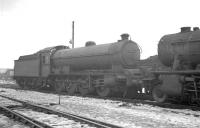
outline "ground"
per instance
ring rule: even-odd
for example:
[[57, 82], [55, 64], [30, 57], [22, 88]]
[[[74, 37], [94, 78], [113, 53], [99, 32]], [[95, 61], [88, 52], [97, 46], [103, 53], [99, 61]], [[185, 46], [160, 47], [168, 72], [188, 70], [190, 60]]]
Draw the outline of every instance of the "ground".
[[63, 111], [81, 115], [84, 116], [103, 121], [116, 124], [117, 125], [128, 128], [159, 128], [157, 127], [166, 128], [200, 128], [200, 111], [195, 111], [183, 109], [173, 109], [157, 107], [145, 104], [141, 104], [127, 103], [124, 102], [107, 100], [84, 97], [71, 96], [63, 95], [61, 97], [61, 102], [60, 106], [58, 103], [59, 96], [55, 94], [51, 94], [38, 92], [33, 91], [19, 90], [4, 88], [0, 88], [0, 94], [2, 94], [20, 99], [28, 101], [35, 102]]
[[27, 128], [29, 127], [25, 126], [24, 125], [17, 122], [11, 120], [7, 117], [3, 115], [0, 114], [0, 128]]

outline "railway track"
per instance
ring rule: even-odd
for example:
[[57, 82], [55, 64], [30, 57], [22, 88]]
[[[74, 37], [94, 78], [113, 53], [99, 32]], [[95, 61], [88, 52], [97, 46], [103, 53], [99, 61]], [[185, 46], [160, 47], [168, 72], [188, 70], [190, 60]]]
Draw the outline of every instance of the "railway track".
[[[185, 109], [195, 111], [200, 111], [200, 106], [194, 105], [186, 105], [175, 102], [158, 103], [154, 101], [153, 101], [149, 98], [151, 100], [135, 99], [131, 99], [115, 97], [107, 97], [103, 98], [99, 96], [93, 95], [86, 95], [88, 96], [84, 96], [85, 97], [92, 98], [108, 100], [119, 102], [121, 102], [123, 103], [119, 106], [127, 106], [127, 107], [132, 104], [136, 106], [147, 105], [149, 105], [153, 107], [159, 107], [163, 108], [164, 111], [168, 111], [174, 113], [181, 113], [187, 115], [192, 115], [196, 117], [200, 117], [200, 115], [198, 114], [193, 113], [193, 114], [187, 112], [181, 111], [183, 112], [178, 112], [177, 110]], [[47, 93], [58, 94], [58, 92], [54, 92], [46, 90], [33, 90], [31, 91], [35, 91], [39, 92], [38, 91], [43, 93]], [[65, 96], [69, 94], [64, 93], [66, 92], [62, 92], [58, 95]], [[77, 94], [73, 96], [82, 97], [84, 97], [80, 95], [81, 94]]]
[[[164, 108], [177, 109], [187, 109], [195, 111], [200, 111], [200, 106], [197, 104], [190, 104], [192, 105], [183, 104], [179, 103], [176, 101], [171, 100], [171, 101], [163, 103], [159, 103], [155, 101], [154, 102], [151, 98], [147, 97], [145, 98], [141, 98], [142, 96], [138, 97], [140, 98], [132, 99], [128, 98], [112, 97], [102, 97], [95, 95], [89, 95], [83, 96], [80, 94], [76, 94], [74, 95], [70, 95], [71, 96], [84, 97], [100, 99], [116, 101], [118, 101], [126, 103], [130, 103], [135, 105], [148, 104], [146, 105], [156, 106]], [[66, 94], [66, 92], [62, 92], [59, 94], [58, 92], [54, 92], [45, 90], [31, 90], [34, 91], [45, 93], [50, 93], [59, 95], [63, 95], [64, 96], [69, 94]]]
[[[103, 122], [96, 120], [88, 118], [73, 114], [60, 111], [56, 110], [40, 105], [24, 101], [20, 100], [10, 97], [4, 95], [0, 95], [1, 97], [23, 104], [23, 107], [31, 109], [35, 111], [43, 112], [44, 113], [58, 115], [59, 117], [63, 117], [69, 119], [69, 120], [73, 120], [82, 124], [86, 124], [92, 127], [101, 128], [122, 128], [122, 127], [112, 124]], [[53, 128], [53, 127], [38, 121], [31, 118], [23, 115], [15, 111], [12, 111], [9, 107], [5, 107], [1, 106], [0, 109], [7, 113], [9, 116], [13, 117], [19, 121], [24, 122], [22, 123], [27, 124], [31, 126], [31, 127], [38, 128]], [[13, 108], [12, 106], [11, 108]]]
[[[126, 102], [127, 103], [131, 103], [136, 105], [141, 104], [147, 104], [152, 106], [156, 106], [164, 108], [179, 109], [187, 109], [195, 111], [200, 111], [200, 106], [197, 104], [193, 104], [189, 105], [178, 103], [178, 101], [176, 101], [174, 102], [173, 100], [168, 102], [163, 103], [159, 103], [155, 101], [151, 100], [153, 99], [146, 96], [145, 98], [141, 98], [144, 96], [140, 96], [139, 98], [133, 99], [128, 98], [112, 97], [102, 97], [95, 95], [89, 95], [83, 96], [80, 94], [76, 94], [72, 96], [84, 97], [100, 99], [116, 101]], [[31, 91], [35, 91], [39, 92], [37, 91], [44, 93], [49, 93], [61, 95], [69, 95], [65, 93], [67, 92], [62, 92], [59, 94], [58, 92], [54, 92], [47, 90], [33, 90]]]
[[[150, 100], [134, 99], [121, 98], [113, 97], [108, 97], [104, 98], [97, 96], [90, 96], [90, 95], [86, 97], [101, 99], [110, 100], [118, 102], [118, 101], [123, 103], [125, 103], [120, 106], [127, 106], [125, 105], [129, 106], [126, 104], [133, 104], [137, 106], [146, 105], [144, 104], [149, 105], [153, 107], [157, 107], [155, 106], [163, 108], [164, 111], [169, 111], [175, 113], [180, 113], [175, 110], [179, 110], [184, 109], [195, 111], [200, 111], [200, 106], [196, 105], [186, 105], [178, 103], [173, 103], [173, 101], [171, 102], [160, 103]], [[200, 117], [200, 115], [198, 114], [191, 114], [196, 117]], [[190, 113], [182, 112], [183, 114], [187, 115], [191, 115]], [[78, 97], [83, 97], [81, 96], [80, 96]]]
[[23, 123], [31, 127], [32, 128], [54, 128], [44, 123], [30, 118], [26, 116], [14, 111], [8, 107], [0, 106], [1, 113], [2, 113], [11, 118], [18, 121]]
[[[76, 94], [72, 96], [83, 97], [84, 97], [100, 99], [116, 101], [126, 102], [127, 103], [131, 103], [135, 105], [143, 104], [147, 104], [152, 106], [156, 106], [164, 108], [177, 109], [187, 109], [195, 111], [200, 111], [200, 106], [196, 104], [188, 105], [183, 104], [175, 102], [172, 101], [172, 102], [159, 103], [152, 100], [151, 98], [147, 97], [142, 99], [141, 96], [139, 98], [133, 99], [126, 98], [114, 97], [102, 97], [95, 95], [89, 95], [83, 96], [79, 94]], [[49, 90], [38, 90], [32, 89], [32, 91], [40, 92], [44, 93], [48, 93], [61, 95], [69, 95], [65, 93], [67, 92], [60, 92], [60, 93]], [[27, 90], [25, 89], [20, 89], [23, 90]], [[147, 99], [149, 100], [146, 100]]]
[[[200, 111], [200, 106], [196, 105], [186, 105], [179, 103], [173, 103], [173, 101], [171, 102], [160, 103], [150, 100], [134, 99], [128, 99], [120, 98], [112, 97], [110, 98], [105, 98], [107, 99], [115, 101], [120, 101], [128, 103], [132, 103], [137, 105], [142, 104], [147, 104], [152, 106], [156, 106], [164, 108], [179, 109], [189, 109], [195, 111]], [[102, 98], [97, 96], [97, 97], [94, 98], [98, 98], [102, 99]]]

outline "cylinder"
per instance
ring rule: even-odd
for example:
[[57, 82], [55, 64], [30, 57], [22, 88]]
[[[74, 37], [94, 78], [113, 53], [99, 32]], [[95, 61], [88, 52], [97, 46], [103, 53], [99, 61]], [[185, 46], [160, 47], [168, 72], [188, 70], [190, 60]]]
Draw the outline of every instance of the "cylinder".
[[162, 86], [160, 86], [160, 90], [166, 94], [170, 96], [180, 96], [182, 95], [182, 91], [183, 87], [181, 86], [183, 86], [180, 82], [180, 75], [162, 75], [161, 74], [160, 79], [162, 82]]

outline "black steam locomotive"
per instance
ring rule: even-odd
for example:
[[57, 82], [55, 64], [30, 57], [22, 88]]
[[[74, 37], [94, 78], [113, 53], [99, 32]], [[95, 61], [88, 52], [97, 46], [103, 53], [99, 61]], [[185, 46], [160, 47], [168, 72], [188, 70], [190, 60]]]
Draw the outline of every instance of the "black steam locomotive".
[[154, 73], [156, 77], [156, 79], [160, 81], [160, 83], [153, 90], [153, 96], [156, 101], [160, 102], [164, 102], [167, 98], [167, 97], [176, 98], [181, 101], [184, 102], [188, 102], [192, 103], [195, 102], [200, 103], [200, 32], [198, 27], [194, 27], [192, 32], [191, 27], [182, 27], [181, 32], [174, 34], [166, 35], [162, 37], [158, 45], [158, 55], [161, 62], [165, 65], [172, 68], [171, 69], [170, 71], [155, 71]]
[[192, 32], [189, 27], [183, 27], [179, 33], [163, 36], [158, 45], [158, 56], [160, 61], [166, 66], [171, 67], [170, 70], [158, 70], [152, 71], [153, 68], [150, 67], [151, 71], [144, 68], [141, 63], [144, 60], [140, 60], [140, 49], [135, 41], [129, 40], [129, 34], [121, 34], [121, 40], [114, 43], [111, 43], [99, 45], [95, 45], [95, 43], [91, 43], [85, 47], [70, 49], [65, 46], [58, 46], [46, 48], [32, 55], [20, 56], [18, 60], [15, 60], [14, 74], [14, 78], [21, 87], [32, 88], [40, 88], [47, 87], [55, 89], [57, 91], [65, 91], [69, 94], [79, 93], [82, 95], [86, 95], [90, 93], [97, 93], [99, 96], [104, 97], [112, 95], [121, 95], [125, 97], [128, 96], [134, 98], [139, 94], [144, 93], [147, 95], [152, 95], [157, 102], [165, 102], [168, 98], [172, 98], [188, 102], [200, 102], [200, 31], [196, 26]]
[[14, 77], [18, 84], [23, 87], [34, 88], [38, 88], [48, 86], [57, 90], [64, 90], [71, 94], [78, 92], [84, 95], [91, 93], [97, 92], [97, 94], [103, 97], [114, 94], [127, 92], [127, 87], [133, 85], [132, 79], [138, 71], [134, 69], [136, 66], [136, 61], [140, 60], [140, 50], [138, 46], [135, 42], [128, 39], [130, 35], [126, 34], [122, 34], [122, 39], [114, 43], [110, 43], [106, 44], [98, 45], [91, 43], [93, 45], [86, 45], [86, 47], [77, 48], [71, 49], [65, 46], [59, 46], [46, 48], [41, 50], [34, 54], [25, 56], [20, 56], [18, 60], [15, 61], [14, 73]]

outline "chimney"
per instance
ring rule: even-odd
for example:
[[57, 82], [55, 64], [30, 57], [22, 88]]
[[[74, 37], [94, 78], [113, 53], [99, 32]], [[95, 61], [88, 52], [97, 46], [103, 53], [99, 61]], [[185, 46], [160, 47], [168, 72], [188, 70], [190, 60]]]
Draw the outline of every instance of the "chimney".
[[123, 34], [121, 34], [121, 40], [128, 40], [129, 38], [129, 34], [125, 33]]
[[191, 27], [181, 27], [181, 33], [188, 32], [192, 31], [191, 30]]
[[193, 31], [198, 31], [199, 29], [199, 27], [193, 27]]

